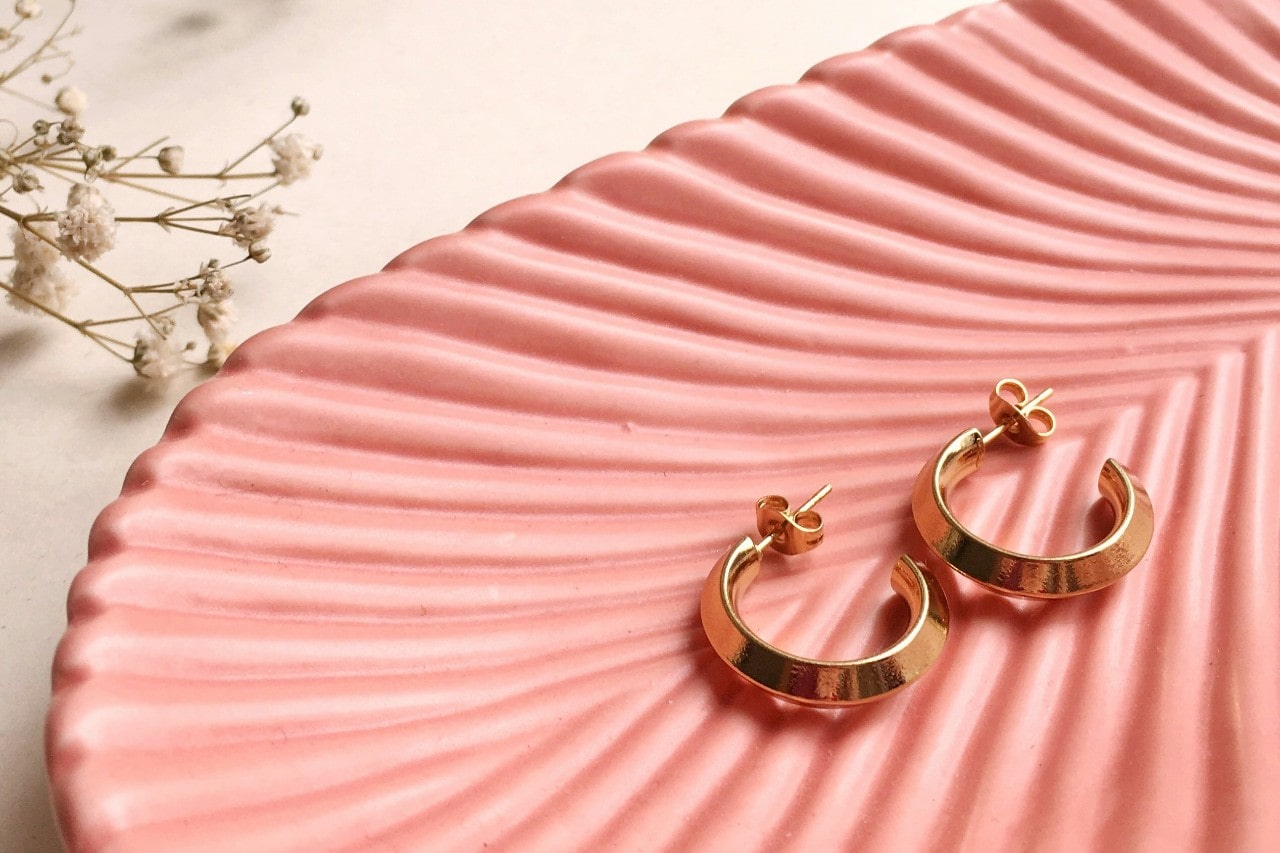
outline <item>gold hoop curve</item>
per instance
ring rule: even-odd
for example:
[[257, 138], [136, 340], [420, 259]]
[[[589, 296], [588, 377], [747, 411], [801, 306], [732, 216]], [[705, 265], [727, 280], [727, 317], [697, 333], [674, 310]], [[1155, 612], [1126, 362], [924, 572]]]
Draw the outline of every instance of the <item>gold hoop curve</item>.
[[748, 536], [726, 551], [708, 577], [701, 596], [701, 618], [708, 640], [719, 657], [744, 679], [785, 700], [799, 704], [822, 707], [844, 707], [885, 697], [919, 678], [939, 656], [948, 631], [949, 611], [945, 595], [934, 576], [908, 556], [902, 555], [891, 569], [891, 587], [907, 602], [911, 613], [909, 628], [895, 644], [878, 654], [857, 660], [827, 661], [790, 654], [765, 641], [747, 626], [738, 612], [738, 598], [760, 573], [764, 548], [772, 546], [786, 554], [803, 553], [822, 542], [822, 521], [811, 507], [831, 490], [828, 485], [797, 511], [791, 512], [784, 497], [770, 496], [757, 501], [757, 523], [764, 540], [757, 544]]
[[[954, 515], [946, 504], [947, 490], [978, 469], [988, 444], [1002, 433], [1022, 445], [1040, 444], [1054, 431], [1053, 415], [1039, 405], [1053, 392], [1049, 388], [1031, 401], [1024, 385], [1016, 380], [1006, 379], [996, 385], [990, 408], [998, 427], [986, 435], [974, 428], [957, 435], [921, 471], [913, 485], [912, 512], [923, 539], [936, 554], [960, 572], [997, 593], [1030, 598], [1063, 598], [1095, 591], [1118, 581], [1143, 558], [1154, 534], [1154, 512], [1150, 497], [1140, 482], [1117, 460], [1108, 458], [1101, 471], [1098, 484], [1101, 495], [1110, 506], [1116, 520], [1110, 533], [1090, 549], [1059, 557], [1034, 556], [1000, 548], [973, 534]], [[1020, 391], [1016, 406], [1001, 397], [1001, 391]], [[1038, 432], [1030, 416], [1033, 410], [1048, 428]]]

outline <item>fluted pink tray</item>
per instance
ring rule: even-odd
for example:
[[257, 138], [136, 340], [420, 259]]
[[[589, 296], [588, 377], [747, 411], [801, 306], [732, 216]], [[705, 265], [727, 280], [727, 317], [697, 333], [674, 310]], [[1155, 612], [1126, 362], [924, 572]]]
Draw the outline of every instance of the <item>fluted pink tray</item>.
[[[70, 592], [70, 626], [58, 652], [47, 751], [57, 814], [74, 851], [381, 850], [1276, 850], [1280, 844], [1280, 568], [1280, 386], [1280, 7], [1257, 0], [1031, 0], [981, 7], [818, 66], [799, 83], [746, 96], [721, 119], [676, 127], [646, 150], [590, 163], [549, 192], [497, 207], [461, 233], [413, 247], [382, 272], [333, 289], [288, 324], [247, 342], [222, 374], [183, 400], [163, 440], [139, 459], [91, 534], [91, 558]], [[1083, 598], [1042, 604], [1005, 600], [941, 569], [955, 625], [942, 658], [920, 683], [883, 702], [838, 713], [785, 706], [740, 683], [709, 649], [698, 622], [698, 590], [720, 552], [752, 528], [752, 501], [772, 492], [800, 500], [829, 480], [827, 545], [788, 563], [771, 559], [745, 607], [758, 632], [799, 653], [855, 656], [891, 638], [906, 621], [887, 576], [899, 552], [924, 556], [907, 503], [915, 471], [953, 434], [984, 422], [988, 388], [1003, 375], [1054, 388], [1060, 434], [1041, 449], [1004, 448], [959, 492], [958, 512], [979, 531], [1015, 548], [1051, 550], [1084, 544], [1110, 524], [1096, 508], [1096, 474], [1107, 455], [1125, 461], [1148, 486], [1159, 515], [1148, 558], [1116, 587]]]

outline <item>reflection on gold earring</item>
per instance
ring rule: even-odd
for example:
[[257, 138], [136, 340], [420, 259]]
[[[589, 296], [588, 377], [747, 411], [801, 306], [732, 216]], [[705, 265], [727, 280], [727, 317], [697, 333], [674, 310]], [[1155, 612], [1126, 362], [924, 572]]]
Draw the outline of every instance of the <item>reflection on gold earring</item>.
[[887, 650], [866, 658], [842, 661], [817, 660], [790, 654], [764, 641], [744, 623], [738, 612], [738, 598], [760, 572], [763, 551], [769, 546], [788, 556], [812, 550], [823, 541], [823, 520], [812, 508], [832, 490], [828, 484], [795, 512], [784, 498], [770, 495], [757, 501], [757, 528], [764, 538], [757, 543], [747, 536], [729, 549], [716, 565], [704, 585], [701, 601], [701, 617], [708, 639], [718, 655], [744, 679], [787, 701], [813, 706], [840, 707], [882, 698], [917, 679], [937, 659], [948, 631], [949, 614], [946, 599], [934, 576], [906, 555], [898, 558], [890, 577], [892, 588], [908, 602], [911, 615], [910, 625], [903, 637]]
[[[921, 535], [932, 550], [961, 573], [998, 592], [1010, 595], [1035, 598], [1065, 597], [1090, 592], [1115, 582], [1133, 568], [1145, 554], [1154, 533], [1153, 507], [1145, 488], [1116, 460], [1108, 459], [1101, 470], [1098, 489], [1113, 511], [1116, 520], [1110, 533], [1098, 545], [1063, 557], [1032, 556], [1003, 549], [976, 536], [958, 521], [946, 504], [947, 490], [980, 467], [987, 445], [1002, 434], [1022, 446], [1040, 445], [1055, 432], [1055, 416], [1041, 405], [1053, 391], [1048, 389], [1031, 399], [1026, 387], [1016, 379], [1001, 379], [989, 397], [989, 409], [996, 428], [984, 435], [976, 428], [957, 434], [921, 471], [913, 487], [912, 511]], [[1017, 400], [1006, 399], [1004, 392], [1012, 392]]]

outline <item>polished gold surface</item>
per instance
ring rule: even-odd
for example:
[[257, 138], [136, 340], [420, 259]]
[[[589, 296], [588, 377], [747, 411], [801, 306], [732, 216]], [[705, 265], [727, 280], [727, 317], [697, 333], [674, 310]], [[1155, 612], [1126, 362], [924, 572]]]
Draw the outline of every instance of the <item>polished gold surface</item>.
[[794, 512], [784, 498], [770, 495], [757, 501], [757, 527], [763, 538], [758, 544], [747, 536], [731, 548], [718, 562], [704, 585], [701, 601], [701, 617], [708, 639], [719, 656], [746, 680], [789, 702], [822, 707], [841, 707], [883, 698], [919, 678], [940, 654], [948, 631], [949, 615], [946, 599], [933, 574], [906, 555], [899, 557], [890, 575], [891, 587], [906, 600], [910, 609], [910, 624], [903, 637], [888, 649], [866, 658], [842, 661], [826, 661], [790, 654], [764, 641], [744, 623], [738, 611], [738, 598], [760, 573], [763, 551], [769, 546], [785, 554], [799, 554], [817, 547], [823, 539], [823, 522], [812, 507], [832, 490], [829, 484]]
[[[1032, 399], [1023, 383], [1005, 378], [993, 390], [988, 407], [997, 427], [985, 435], [975, 428], [957, 435], [922, 469], [913, 487], [912, 511], [921, 535], [932, 550], [959, 572], [1000, 593], [1031, 598], [1069, 597], [1099, 589], [1119, 580], [1142, 559], [1154, 533], [1154, 511], [1147, 492], [1125, 467], [1113, 459], [1106, 460], [1099, 477], [1099, 490], [1113, 511], [1115, 522], [1109, 534], [1095, 546], [1060, 558], [1022, 554], [996, 546], [971, 533], [953, 514], [946, 503], [948, 490], [980, 467], [988, 444], [1002, 434], [1020, 444], [1029, 446], [1043, 443], [1056, 430], [1055, 416], [1040, 404], [1053, 392], [1049, 388]], [[1013, 403], [1004, 396], [1010, 391], [1017, 397]]]

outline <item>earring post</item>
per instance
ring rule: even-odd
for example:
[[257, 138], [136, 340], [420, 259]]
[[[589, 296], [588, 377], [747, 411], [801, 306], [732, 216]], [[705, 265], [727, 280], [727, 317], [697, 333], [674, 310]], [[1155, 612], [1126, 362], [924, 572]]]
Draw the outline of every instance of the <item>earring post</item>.
[[[1016, 407], [1017, 411], [1025, 418], [1038, 406], [1054, 394], [1054, 389], [1050, 387], [1045, 389], [1031, 399]], [[992, 430], [982, 437], [983, 444], [987, 445], [1006, 432], [1010, 424], [1007, 420], [1000, 423]]]
[[794, 512], [797, 514], [810, 510], [832, 492], [832, 484], [826, 484], [817, 492], [812, 496], [799, 508]]
[[[813, 495], [798, 509], [786, 513], [786, 517], [791, 519], [800, 514], [810, 510], [832, 492], [832, 484], [826, 484]], [[773, 543], [776, 537], [775, 532], [766, 535], [754, 546], [757, 552], [762, 553]]]

